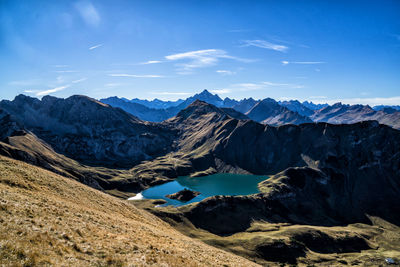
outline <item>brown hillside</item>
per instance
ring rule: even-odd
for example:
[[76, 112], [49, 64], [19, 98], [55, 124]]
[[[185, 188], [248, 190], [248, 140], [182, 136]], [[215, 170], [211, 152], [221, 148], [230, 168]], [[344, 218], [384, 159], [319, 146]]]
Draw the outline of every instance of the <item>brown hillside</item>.
[[55, 265], [82, 266], [103, 266], [107, 265], [124, 266], [128, 265], [141, 266], [252, 266], [254, 263], [189, 238], [181, 234], [153, 215], [138, 209], [126, 202], [86, 186], [73, 180], [25, 163], [0, 156], [0, 265], [13, 266]]

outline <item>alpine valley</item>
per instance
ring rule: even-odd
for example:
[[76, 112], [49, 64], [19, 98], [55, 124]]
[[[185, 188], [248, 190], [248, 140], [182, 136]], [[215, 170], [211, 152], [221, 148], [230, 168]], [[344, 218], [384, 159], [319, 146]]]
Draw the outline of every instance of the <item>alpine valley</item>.
[[[250, 98], [239, 100], [220, 97], [206, 90], [186, 99], [175, 101], [129, 99], [114, 97], [97, 100], [86, 96], [76, 95], [64, 99], [45, 95], [41, 100], [20, 94], [11, 101], [0, 101], [0, 265], [30, 265], [201, 266], [280, 266], [284, 265], [331, 266], [338, 265], [383, 266], [387, 258], [400, 259], [400, 122], [400, 112], [396, 107], [335, 104], [331, 105], [295, 101], [276, 101], [270, 98], [258, 100]], [[181, 176], [201, 177], [221, 173], [266, 176], [270, 178], [258, 183], [258, 193], [247, 195], [215, 195], [201, 201], [179, 206], [163, 205], [166, 200], [150, 199], [128, 200], [146, 189], [172, 181]]]

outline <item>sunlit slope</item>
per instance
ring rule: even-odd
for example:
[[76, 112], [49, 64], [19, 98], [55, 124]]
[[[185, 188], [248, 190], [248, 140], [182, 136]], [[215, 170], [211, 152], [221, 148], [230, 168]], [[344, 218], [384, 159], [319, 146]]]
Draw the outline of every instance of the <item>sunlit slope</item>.
[[189, 238], [179, 233], [156, 217], [144, 211], [138, 209], [128, 203], [86, 186], [73, 180], [25, 163], [0, 156], [0, 265], [71, 265], [80, 266], [93, 265], [100, 266], [104, 265], [173, 266], [252, 266], [254, 263]]

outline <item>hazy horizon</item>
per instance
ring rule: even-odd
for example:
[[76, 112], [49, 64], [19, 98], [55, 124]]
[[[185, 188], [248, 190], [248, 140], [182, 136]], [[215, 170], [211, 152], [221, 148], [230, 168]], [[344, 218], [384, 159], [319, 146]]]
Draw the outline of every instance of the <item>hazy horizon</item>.
[[305, 2], [291, 1], [234, 1], [169, 1], [168, 5], [163, 1], [6, 1], [0, 2], [0, 55], [3, 67], [0, 76], [0, 99], [12, 99], [20, 93], [39, 98], [47, 94], [64, 98], [76, 94], [85, 95], [98, 99], [113, 96], [129, 98], [171, 100], [184, 99], [206, 89], [222, 98], [242, 99], [251, 97], [255, 99], [272, 98], [276, 100], [294, 100], [333, 104], [339, 102], [347, 104], [400, 105], [400, 19], [400, 1], [340, 1], [332, 2], [310, 1]]

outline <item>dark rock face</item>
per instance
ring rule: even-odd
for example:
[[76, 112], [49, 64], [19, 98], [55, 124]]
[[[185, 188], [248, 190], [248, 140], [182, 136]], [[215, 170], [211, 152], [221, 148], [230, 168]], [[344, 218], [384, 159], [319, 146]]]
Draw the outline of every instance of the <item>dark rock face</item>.
[[197, 196], [200, 195], [200, 192], [190, 190], [185, 188], [185, 189], [182, 190], [178, 192], [172, 194], [166, 195], [167, 198], [174, 199], [184, 202], [190, 201], [191, 200]]
[[[378, 216], [396, 224], [400, 224], [400, 208], [392, 203], [399, 201], [400, 191], [400, 132], [391, 128], [372, 121], [349, 125], [307, 124], [275, 127], [265, 126], [249, 121], [244, 121], [238, 123], [232, 132], [215, 147], [212, 154], [225, 164], [257, 174], [275, 173], [283, 171], [260, 184], [262, 194], [254, 198], [223, 197], [217, 201], [211, 199], [205, 200], [194, 208], [188, 215], [198, 226], [218, 234], [222, 231], [243, 231], [253, 219], [317, 225], [337, 225], [358, 222], [368, 222], [366, 214]], [[219, 229], [218, 225], [228, 225], [229, 221], [221, 222], [239, 211], [241, 215], [230, 228]], [[219, 219], [215, 213], [230, 214]], [[287, 168], [290, 166], [297, 166], [302, 168]], [[230, 207], [232, 202], [232, 210], [226, 208]]]

